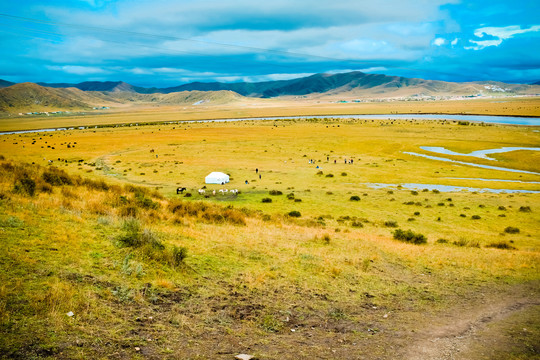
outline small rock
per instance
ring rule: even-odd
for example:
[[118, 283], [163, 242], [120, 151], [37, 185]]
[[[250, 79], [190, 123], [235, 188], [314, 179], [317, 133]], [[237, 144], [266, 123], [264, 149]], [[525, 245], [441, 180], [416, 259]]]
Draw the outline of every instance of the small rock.
[[235, 356], [235, 359], [242, 360], [249, 360], [255, 357], [252, 355], [244, 354], [240, 354]]
[[70, 317], [74, 316], [74, 313], [71, 311], [66, 314], [66, 315]]
[[135, 347], [135, 351], [140, 351], [141, 350], [140, 347]]
[[297, 330], [293, 328], [289, 329], [292, 331], [290, 332], [294, 332]]
[[388, 314], [384, 314], [383, 317], [384, 318], [388, 318]]

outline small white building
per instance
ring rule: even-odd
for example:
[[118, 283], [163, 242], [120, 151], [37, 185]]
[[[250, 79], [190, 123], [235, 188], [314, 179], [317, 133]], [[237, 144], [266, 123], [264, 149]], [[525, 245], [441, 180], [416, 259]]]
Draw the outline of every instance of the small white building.
[[221, 172], [213, 172], [211, 173], [205, 177], [205, 183], [208, 184], [224, 184], [229, 182], [229, 175], [226, 174]]

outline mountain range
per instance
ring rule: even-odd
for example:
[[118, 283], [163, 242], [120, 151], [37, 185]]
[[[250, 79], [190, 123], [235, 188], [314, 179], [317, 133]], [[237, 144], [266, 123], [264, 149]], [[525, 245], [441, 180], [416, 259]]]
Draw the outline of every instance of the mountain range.
[[76, 84], [66, 83], [23, 83], [17, 84], [0, 79], [0, 112], [30, 111], [46, 107], [50, 109], [85, 109], [93, 106], [106, 104], [114, 106], [114, 104], [147, 103], [177, 105], [183, 104], [204, 103], [222, 104], [236, 101], [244, 97], [269, 98], [288, 96], [298, 96], [314, 98], [334, 97], [351, 98], [371, 98], [419, 96], [458, 96], [505, 94], [513, 95], [540, 94], [540, 85], [512, 84], [491, 81], [459, 83], [375, 74], [368, 74], [359, 71], [333, 74], [324, 73], [288, 80], [257, 82], [242, 82], [232, 83], [212, 82], [208, 83], [196, 82], [165, 88], [148, 88], [136, 86], [120, 81], [88, 81]]

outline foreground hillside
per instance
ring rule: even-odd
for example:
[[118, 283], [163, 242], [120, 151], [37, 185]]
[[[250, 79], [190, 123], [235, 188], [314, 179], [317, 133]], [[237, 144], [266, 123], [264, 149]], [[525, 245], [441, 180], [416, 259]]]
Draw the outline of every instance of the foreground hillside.
[[[3, 136], [0, 169], [0, 353], [4, 358], [229, 359], [243, 352], [260, 359], [337, 358], [352, 359], [439, 358], [448, 353], [464, 359], [523, 359], [538, 356], [539, 320], [539, 201], [537, 193], [509, 194], [424, 191], [413, 191], [400, 187], [379, 189], [366, 186], [367, 182], [426, 183], [485, 186], [481, 180], [459, 178], [500, 178], [488, 187], [536, 190], [537, 175], [508, 173], [443, 163], [405, 154], [421, 145], [444, 146], [464, 153], [489, 146], [538, 146], [536, 128], [505, 126], [466, 126], [445, 122], [308, 120], [280, 121], [126, 127]], [[539, 172], [536, 153], [526, 152], [517, 157], [510, 153], [497, 155], [498, 166]], [[205, 194], [198, 193], [208, 172], [220, 169], [233, 175], [229, 185], [206, 185]], [[238, 195], [218, 193], [222, 188], [241, 190]], [[466, 158], [469, 162], [489, 163], [489, 160]], [[175, 194], [178, 186], [188, 187], [184, 194]]]

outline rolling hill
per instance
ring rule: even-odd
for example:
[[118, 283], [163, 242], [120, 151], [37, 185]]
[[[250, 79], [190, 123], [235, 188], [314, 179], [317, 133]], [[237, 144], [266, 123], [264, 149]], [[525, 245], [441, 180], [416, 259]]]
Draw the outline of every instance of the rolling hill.
[[515, 95], [540, 94], [540, 85], [512, 84], [491, 81], [458, 83], [365, 73], [355, 71], [346, 73], [330, 74], [317, 74], [306, 77], [280, 81], [224, 83], [218, 82], [207, 83], [195, 82], [167, 88], [143, 88], [120, 81], [109, 81], [105, 82], [91, 81], [76, 84], [62, 83], [22, 83], [13, 85], [10, 81], [0, 80], [0, 112], [9, 113], [22, 112], [88, 109], [97, 106], [121, 106], [137, 104], [156, 105], [217, 105], [233, 103], [245, 97], [268, 98], [300, 96], [314, 98], [341, 99], [415, 97], [421, 98], [425, 96], [467, 96], [480, 94], [489, 95]]
[[408, 96], [413, 94], [434, 95], [474, 95], [480, 93], [500, 93], [523, 94], [540, 93], [540, 87], [536, 85], [518, 84], [509, 84], [491, 81], [459, 83], [392, 76], [381, 74], [369, 74], [358, 71], [344, 73], [330, 74], [324, 73], [296, 79], [259, 82], [242, 82], [232, 83], [212, 82], [208, 83], [200, 82], [195, 82], [167, 88], [146, 88], [134, 86], [121, 81], [113, 82], [86, 82], [75, 84], [55, 84], [39, 83], [40, 85], [57, 88], [73, 87], [85, 91], [128, 92], [142, 94], [166, 94], [185, 91], [218, 91], [225, 90], [232, 91], [247, 97], [270, 98], [282, 96], [302, 96], [306, 95], [319, 96], [332, 95], [372, 97]]
[[16, 112], [51, 111], [64, 110], [87, 109], [91, 107], [87, 104], [79, 100], [72, 90], [83, 91], [75, 89], [71, 90], [67, 89], [56, 89], [43, 87], [33, 83], [21, 83], [0, 89], [0, 112]]
[[[32, 83], [21, 83], [0, 89], [0, 111], [5, 113], [57, 111], [62, 110], [87, 110], [97, 106], [118, 106], [124, 104], [194, 105], [218, 105], [230, 103], [240, 100], [242, 96], [231, 91], [186, 91], [163, 94], [159, 93], [151, 94], [143, 94], [121, 89], [115, 85], [116, 90], [110, 91], [84, 91], [74, 87], [64, 88], [45, 87]], [[97, 88], [97, 85], [90, 88]], [[123, 85], [124, 89], [128, 87]]]

